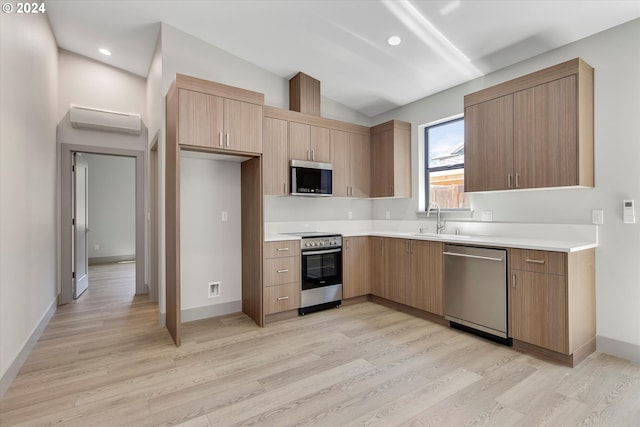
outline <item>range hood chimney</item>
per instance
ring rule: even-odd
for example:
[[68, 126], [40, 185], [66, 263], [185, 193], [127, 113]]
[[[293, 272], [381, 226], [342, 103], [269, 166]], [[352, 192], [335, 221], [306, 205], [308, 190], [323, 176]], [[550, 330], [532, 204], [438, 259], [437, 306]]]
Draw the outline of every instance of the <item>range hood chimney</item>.
[[311, 115], [320, 116], [320, 107], [321, 103], [320, 96], [320, 81], [315, 79], [312, 77], [301, 72], [300, 72], [289, 80], [289, 109], [295, 111]]

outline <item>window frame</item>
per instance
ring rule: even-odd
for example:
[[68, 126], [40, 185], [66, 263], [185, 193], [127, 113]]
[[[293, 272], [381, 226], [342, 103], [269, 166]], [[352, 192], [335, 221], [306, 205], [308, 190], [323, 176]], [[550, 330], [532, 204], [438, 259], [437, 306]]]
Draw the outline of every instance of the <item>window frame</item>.
[[[439, 172], [451, 170], [464, 169], [465, 163], [460, 163], [453, 165], [442, 166], [430, 168], [429, 165], [429, 143], [428, 132], [430, 129], [460, 121], [464, 121], [464, 115], [459, 115], [440, 120], [424, 126], [424, 180], [425, 212], [428, 210], [430, 202], [430, 172]], [[471, 207], [465, 208], [456, 208], [442, 207], [441, 211], [471, 211]]]

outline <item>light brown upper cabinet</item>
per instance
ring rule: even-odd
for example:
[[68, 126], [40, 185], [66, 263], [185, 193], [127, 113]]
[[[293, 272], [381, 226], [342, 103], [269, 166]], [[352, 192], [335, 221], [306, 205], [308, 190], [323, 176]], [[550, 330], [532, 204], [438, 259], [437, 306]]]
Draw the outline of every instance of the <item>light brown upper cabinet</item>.
[[[244, 153], [262, 153], [262, 120], [263, 116], [262, 105], [194, 90], [184, 89], [178, 89], [178, 141], [180, 145], [199, 147], [218, 150], [226, 150]], [[232, 92], [228, 95], [233, 96]]]
[[370, 191], [370, 167], [369, 163], [370, 155], [370, 148], [369, 137], [363, 134], [331, 129], [331, 149], [333, 169], [333, 197], [358, 197], [362, 198], [369, 197]]
[[465, 97], [465, 192], [499, 190], [577, 186], [594, 187], [593, 132], [593, 69], [581, 59], [575, 59], [466, 96]]
[[296, 122], [289, 122], [289, 158], [296, 160], [304, 160], [328, 163], [331, 161], [331, 154], [330, 131], [328, 128]]
[[411, 123], [393, 120], [371, 128], [371, 197], [390, 197], [407, 198], [411, 197]]
[[269, 117], [264, 117], [263, 126], [263, 186], [265, 195], [285, 195], [289, 194], [289, 182], [288, 178], [289, 174], [288, 159], [288, 121]]

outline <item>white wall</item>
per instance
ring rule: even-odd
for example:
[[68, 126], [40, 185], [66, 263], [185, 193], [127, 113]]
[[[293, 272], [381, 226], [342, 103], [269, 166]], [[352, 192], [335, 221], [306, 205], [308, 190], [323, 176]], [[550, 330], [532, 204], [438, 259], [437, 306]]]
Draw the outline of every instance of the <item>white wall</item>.
[[138, 76], [79, 55], [60, 49], [59, 54], [59, 89], [57, 138], [60, 143], [110, 147], [137, 150], [147, 150], [147, 137], [146, 126], [143, 126], [143, 132], [140, 136], [94, 130], [72, 128], [69, 121], [68, 112], [71, 104], [126, 113], [135, 113], [141, 115], [143, 122], [146, 122], [146, 80]]
[[[599, 246], [597, 250], [597, 333], [599, 337], [628, 344], [635, 353], [635, 360], [640, 360], [640, 244], [640, 225], [627, 225], [622, 223], [621, 200], [628, 198], [640, 201], [640, 120], [640, 19], [587, 38], [419, 101], [377, 117], [376, 122], [394, 118], [412, 122], [413, 184], [413, 199], [397, 201], [373, 201], [373, 219], [384, 219], [384, 212], [390, 210], [394, 219], [415, 219], [418, 206], [418, 125], [461, 113], [463, 109], [463, 95], [580, 56], [595, 69], [595, 163], [596, 187], [592, 189], [544, 190], [520, 192], [503, 192], [471, 195], [471, 204], [476, 213], [482, 210], [492, 210], [494, 221], [589, 224], [592, 209], [605, 209], [605, 224], [599, 227]], [[599, 350], [616, 352], [609, 347], [602, 347], [599, 339]]]
[[[181, 197], [180, 205], [181, 255], [181, 303], [183, 311], [205, 306], [213, 306], [237, 301], [234, 312], [241, 310], [242, 282], [241, 259], [241, 172], [240, 163], [227, 161], [212, 160], [196, 153], [182, 152], [180, 163]], [[208, 282], [221, 281], [220, 297], [208, 298]], [[227, 212], [227, 221], [222, 220], [222, 212]], [[217, 312], [216, 315], [229, 314], [224, 312]]]
[[89, 226], [91, 230], [89, 234], [89, 255], [90, 263], [92, 258], [135, 259], [135, 226], [135, 159], [131, 157], [126, 157], [90, 154], [83, 154], [88, 163], [88, 176]]
[[55, 307], [56, 294], [56, 145], [55, 140], [58, 93], [58, 54], [56, 44], [46, 16], [6, 14], [0, 14], [0, 252], [0, 380], [0, 396], [10, 380], [4, 381], [10, 368], [45, 315]]

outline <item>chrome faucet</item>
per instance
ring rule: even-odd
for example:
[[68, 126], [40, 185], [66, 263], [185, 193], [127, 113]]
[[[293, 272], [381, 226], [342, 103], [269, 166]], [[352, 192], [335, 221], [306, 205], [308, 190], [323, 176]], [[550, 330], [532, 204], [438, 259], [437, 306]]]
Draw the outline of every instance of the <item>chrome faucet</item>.
[[436, 219], [436, 234], [439, 234], [444, 230], [445, 226], [444, 222], [441, 222], [441, 214], [440, 207], [438, 203], [432, 200], [429, 204], [427, 211], [427, 217], [429, 217], [431, 212], [431, 210], [434, 206], [437, 210]]

